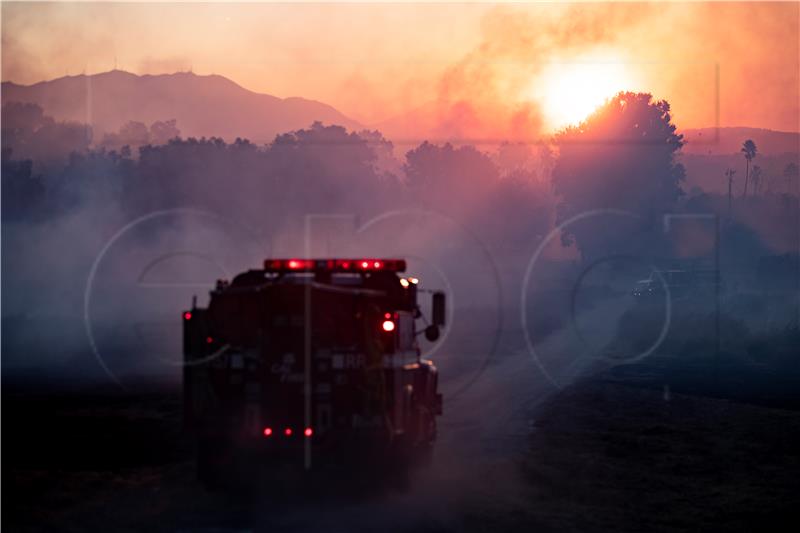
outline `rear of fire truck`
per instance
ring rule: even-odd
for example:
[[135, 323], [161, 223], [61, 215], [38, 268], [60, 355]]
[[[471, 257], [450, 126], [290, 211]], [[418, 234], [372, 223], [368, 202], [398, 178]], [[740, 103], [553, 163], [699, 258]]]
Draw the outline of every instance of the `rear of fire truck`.
[[420, 290], [416, 279], [401, 277], [406, 261], [393, 259], [268, 259], [262, 268], [237, 275], [230, 283], [221, 280], [211, 294], [207, 309], [195, 307], [184, 312], [184, 409], [186, 426], [196, 435], [198, 447], [198, 474], [208, 484], [259, 473], [323, 471], [357, 462], [403, 465], [429, 452], [436, 436], [436, 416], [442, 413], [442, 400], [437, 388], [437, 371], [432, 362], [421, 358], [417, 339], [419, 332], [434, 341], [444, 323], [444, 294], [432, 293], [432, 321], [423, 331], [417, 331], [416, 322], [423, 315], [416, 298]]

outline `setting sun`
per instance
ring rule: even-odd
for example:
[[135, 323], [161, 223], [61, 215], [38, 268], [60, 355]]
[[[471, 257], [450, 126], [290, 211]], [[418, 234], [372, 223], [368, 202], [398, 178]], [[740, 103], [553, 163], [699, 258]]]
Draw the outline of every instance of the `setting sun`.
[[546, 68], [536, 82], [535, 97], [540, 101], [547, 124], [553, 130], [581, 122], [606, 100], [621, 90], [634, 90], [632, 77], [623, 63], [599, 63], [581, 62], [579, 63], [562, 63], [554, 64]]

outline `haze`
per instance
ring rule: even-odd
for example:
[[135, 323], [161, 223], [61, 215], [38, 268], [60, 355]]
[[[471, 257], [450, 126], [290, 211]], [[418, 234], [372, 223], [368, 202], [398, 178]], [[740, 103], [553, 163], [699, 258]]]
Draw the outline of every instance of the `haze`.
[[579, 119], [618, 90], [647, 91], [670, 102], [680, 127], [745, 126], [798, 131], [798, 3], [586, 4], [324, 4], [51, 4], [3, 3], [2, 8], [2, 80], [28, 84], [63, 76], [107, 71], [116, 68], [144, 75], [190, 70], [199, 74], [221, 74], [252, 90], [282, 97], [299, 96], [323, 101], [363, 124], [378, 127], [388, 122], [406, 122], [408, 136], [421, 115], [436, 122], [443, 134], [485, 138], [511, 135], [524, 136], [555, 130]]

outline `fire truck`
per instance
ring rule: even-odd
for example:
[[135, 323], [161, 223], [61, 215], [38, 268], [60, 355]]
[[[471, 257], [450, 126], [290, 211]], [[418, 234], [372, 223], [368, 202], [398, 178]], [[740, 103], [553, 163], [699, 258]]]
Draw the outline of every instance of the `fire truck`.
[[[208, 308], [193, 307], [182, 314], [184, 355], [183, 376], [185, 424], [197, 441], [199, 478], [208, 484], [215, 484], [227, 478], [288, 469], [301, 472], [357, 462], [363, 465], [372, 460], [402, 465], [429, 453], [436, 437], [436, 417], [442, 413], [442, 397], [438, 390], [437, 369], [431, 361], [422, 358], [418, 338], [421, 333], [433, 343], [445, 324], [445, 294], [422, 289], [415, 277], [402, 277], [407, 262], [400, 259], [361, 258], [357, 259], [267, 259], [261, 269], [248, 270], [229, 281], [219, 280], [210, 294]], [[416, 297], [425, 291], [431, 294], [430, 320], [425, 317]]]

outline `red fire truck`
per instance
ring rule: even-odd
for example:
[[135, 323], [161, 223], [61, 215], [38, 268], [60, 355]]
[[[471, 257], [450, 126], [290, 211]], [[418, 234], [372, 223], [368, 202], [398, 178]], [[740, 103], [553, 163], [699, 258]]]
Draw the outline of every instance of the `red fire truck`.
[[[186, 425], [198, 439], [198, 474], [207, 484], [258, 470], [274, 471], [287, 468], [300, 471], [347, 464], [351, 459], [365, 465], [371, 459], [398, 464], [428, 453], [436, 437], [436, 416], [442, 414], [442, 398], [437, 389], [437, 370], [432, 362], [421, 358], [417, 335], [421, 333], [434, 342], [445, 323], [445, 300], [442, 292], [432, 292], [430, 322], [425, 319], [416, 297], [421, 291], [416, 278], [400, 276], [406, 267], [404, 259], [267, 259], [262, 269], [249, 270], [229, 281], [218, 281], [206, 309], [194, 306], [183, 312], [184, 340], [184, 409]], [[417, 320], [426, 320], [428, 325], [418, 331]]]

